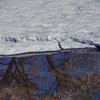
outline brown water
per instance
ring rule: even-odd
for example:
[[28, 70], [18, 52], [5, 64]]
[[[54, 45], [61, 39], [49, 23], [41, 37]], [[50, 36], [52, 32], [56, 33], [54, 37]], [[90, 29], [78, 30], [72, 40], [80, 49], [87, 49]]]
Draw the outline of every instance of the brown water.
[[82, 53], [76, 52], [78, 53], [66, 52], [60, 52], [52, 54], [45, 55], [47, 54], [40, 55], [36, 55], [24, 57], [16, 57], [0, 58], [0, 97], [1, 99], [10, 100], [100, 100], [100, 53], [96, 52], [88, 52]]

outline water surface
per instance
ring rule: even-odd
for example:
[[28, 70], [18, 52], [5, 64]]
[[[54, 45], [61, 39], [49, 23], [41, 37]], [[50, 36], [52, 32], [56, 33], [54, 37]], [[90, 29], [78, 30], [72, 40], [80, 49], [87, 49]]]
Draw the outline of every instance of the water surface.
[[51, 54], [32, 55], [28, 56], [21, 57], [7, 57], [0, 58], [0, 99], [13, 100], [62, 100], [100, 100], [100, 53], [91, 51], [87, 52], [82, 52], [82, 49], [81, 52], [58, 52]]

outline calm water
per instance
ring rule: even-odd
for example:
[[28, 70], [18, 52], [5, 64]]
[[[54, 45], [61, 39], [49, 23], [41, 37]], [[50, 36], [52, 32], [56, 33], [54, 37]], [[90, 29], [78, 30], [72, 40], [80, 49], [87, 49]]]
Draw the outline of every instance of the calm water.
[[60, 52], [49, 55], [44, 54], [42, 55], [36, 55], [24, 57], [14, 57], [4, 58], [0, 58], [0, 97], [1, 99], [10, 100], [100, 100], [100, 52], [95, 53], [91, 52], [83, 53], [61, 52]]

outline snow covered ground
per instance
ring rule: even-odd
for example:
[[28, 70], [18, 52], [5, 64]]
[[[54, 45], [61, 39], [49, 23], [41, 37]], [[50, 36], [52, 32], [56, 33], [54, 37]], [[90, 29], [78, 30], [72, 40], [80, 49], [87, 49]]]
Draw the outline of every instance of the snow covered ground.
[[26, 52], [32, 52], [39, 51], [37, 52], [44, 51], [54, 51], [62, 49], [58, 46], [60, 45], [63, 49], [76, 48], [92, 47], [96, 44], [100, 44], [100, 0], [0, 0], [0, 54], [4, 54], [6, 55], [10, 54], [14, 54]]

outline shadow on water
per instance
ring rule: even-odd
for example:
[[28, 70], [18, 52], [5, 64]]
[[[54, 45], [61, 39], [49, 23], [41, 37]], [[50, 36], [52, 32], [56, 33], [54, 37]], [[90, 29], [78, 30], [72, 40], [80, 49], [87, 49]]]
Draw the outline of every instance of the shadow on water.
[[22, 57], [14, 57], [4, 58], [0, 58], [0, 97], [1, 99], [10, 100], [57, 100], [100, 100], [100, 53], [88, 52], [83, 53], [63, 52], [57, 52], [59, 53], [49, 54], [37, 55]]

